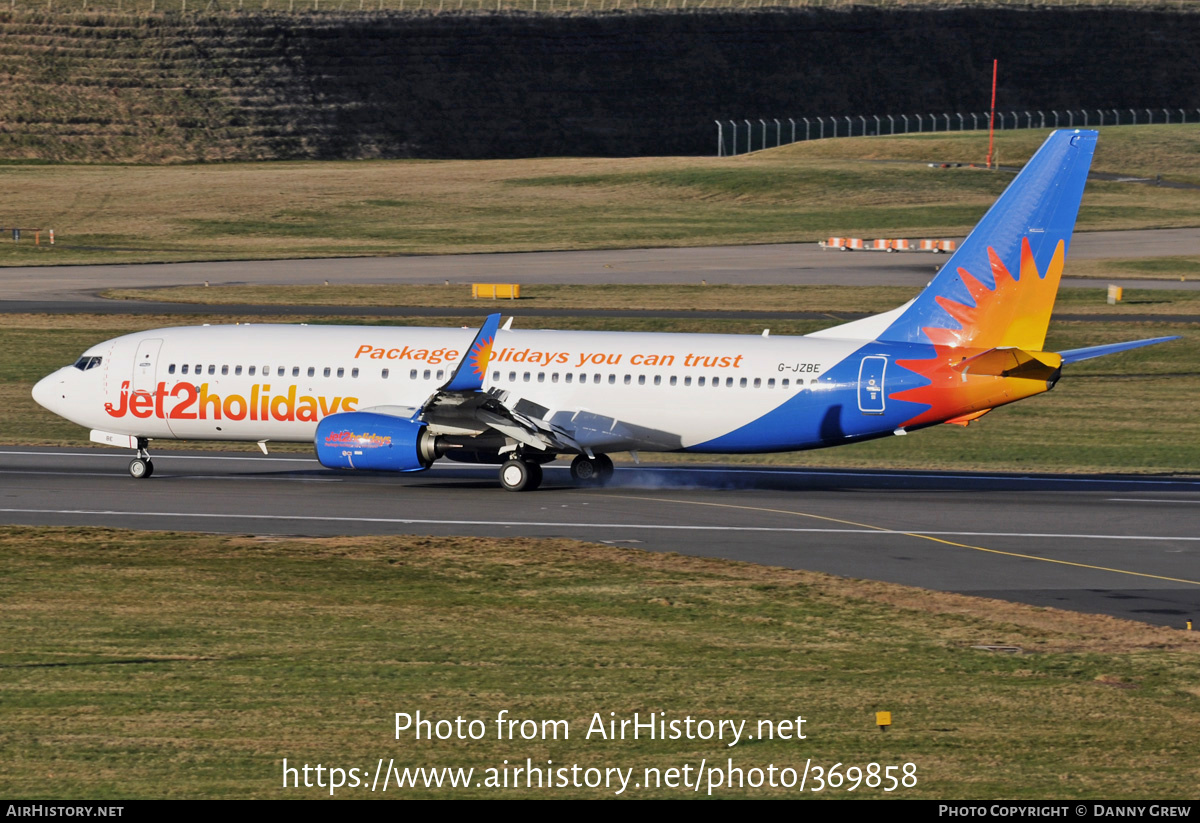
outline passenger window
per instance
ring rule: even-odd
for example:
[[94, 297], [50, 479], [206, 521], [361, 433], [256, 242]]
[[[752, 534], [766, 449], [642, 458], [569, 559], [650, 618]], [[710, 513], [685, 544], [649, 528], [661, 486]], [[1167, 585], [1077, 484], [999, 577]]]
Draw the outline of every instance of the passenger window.
[[229, 373], [229, 366], [227, 365], [222, 365], [221, 370], [221, 374], [226, 377]]
[[256, 367], [251, 365], [248, 369], [248, 375], [250, 376], [254, 376], [256, 372]]
[[559, 373], [552, 373], [551, 376], [551, 382], [554, 383], [558, 383], [559, 379]]
[[630, 385], [631, 383], [631, 375], [627, 374], [626, 374], [623, 381], [625, 385]]
[[439, 381], [444, 379], [444, 371], [440, 369], [436, 372], [436, 377]]
[[573, 373], [565, 373], [564, 377], [565, 383], [569, 384], [572, 383], [573, 377]]
[[359, 374], [359, 370], [357, 367], [352, 369], [351, 376], [353, 378], [358, 378]]
[[243, 368], [241, 365], [237, 365], [236, 367], [235, 365], [235, 376], [239, 376], [242, 374]]
[[339, 367], [336, 374], [337, 378], [343, 378], [345, 372], [344, 367]]
[[176, 367], [175, 364], [170, 364], [168, 371], [169, 374], [175, 374]]
[[531, 378], [531, 374], [530, 372], [527, 372], [523, 373], [523, 381], [525, 382], [529, 382]]
[[702, 376], [698, 378], [697, 385], [701, 387], [702, 387], [706, 385], [706, 378]]
[[[431, 370], [426, 369], [423, 373], [423, 379], [427, 380], [431, 379]], [[340, 375], [341, 369], [339, 369], [339, 377]]]
[[[728, 377], [727, 379], [726, 377], [726, 387], [732, 387], [734, 382], [733, 378], [732, 377]], [[745, 385], [744, 380], [743, 378], [743, 386]]]
[[638, 378], [638, 384], [641, 385], [645, 385], [646, 381], [645, 375], [639, 375]]
[[761, 388], [761, 384], [762, 384], [761, 378], [755, 378], [753, 383], [753, 387], [757, 389], [757, 388]]
[[285, 377], [286, 368], [284, 367], [277, 367], [277, 377]]
[[181, 367], [181, 374], [187, 375], [189, 371], [189, 367], [188, 364], [183, 364]]
[[537, 376], [537, 382], [540, 383], [544, 382], [545, 378], [545, 373], [539, 372]]
[[677, 384], [677, 377], [675, 376], [671, 376], [670, 379], [670, 385], [672, 386], [676, 386]]
[[586, 373], [581, 373], [579, 376], [579, 383], [583, 384], [587, 384], [587, 377]]
[[781, 380], [781, 387], [785, 389], [789, 387], [789, 379], [785, 378]]
[[598, 384], [602, 382], [602, 375], [598, 374], [593, 374], [592, 382]]
[[208, 374], [211, 375], [215, 375], [215, 371], [216, 369], [215, 364], [210, 364], [208, 367]]
[[298, 366], [294, 366], [292, 369], [292, 377], [298, 377], [300, 372], [300, 368]]
[[690, 376], [685, 376], [684, 381], [684, 386], [691, 386], [692, 382], [692, 377]]
[[[418, 372], [415, 368], [410, 371], [410, 380], [416, 380], [418, 377]], [[328, 370], [326, 370], [326, 374], [328, 377]]]
[[517, 372], [510, 372], [508, 376], [508, 382], [516, 382], [517, 378]]
[[493, 371], [492, 376], [492, 382], [496, 382], [500, 380], [500, 372], [498, 371]]
[[768, 380], [767, 386], [770, 390], [771, 389], [775, 388], [776, 381], [775, 378], [771, 378], [769, 379]]
[[[330, 367], [324, 367], [323, 372], [323, 377], [327, 378], [331, 377], [332, 372]], [[415, 370], [413, 375], [415, 378]]]
[[[747, 378], [742, 377], [739, 382], [739, 388], [747, 388]], [[731, 377], [727, 383], [727, 384], [732, 381]]]
[[382, 369], [381, 374], [381, 378], [384, 379], [388, 379], [389, 375], [389, 369], [384, 368], [386, 369]]
[[[308, 367], [307, 372], [307, 376], [311, 378], [315, 376], [315, 367]], [[386, 369], [385, 372], [386, 374]]]

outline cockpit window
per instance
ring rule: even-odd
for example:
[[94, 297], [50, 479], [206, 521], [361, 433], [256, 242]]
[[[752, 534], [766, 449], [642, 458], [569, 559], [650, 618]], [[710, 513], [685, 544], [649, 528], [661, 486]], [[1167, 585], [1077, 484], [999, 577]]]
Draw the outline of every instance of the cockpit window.
[[100, 365], [102, 361], [102, 358], [97, 356], [82, 356], [73, 366], [81, 371], [85, 371], [96, 367]]

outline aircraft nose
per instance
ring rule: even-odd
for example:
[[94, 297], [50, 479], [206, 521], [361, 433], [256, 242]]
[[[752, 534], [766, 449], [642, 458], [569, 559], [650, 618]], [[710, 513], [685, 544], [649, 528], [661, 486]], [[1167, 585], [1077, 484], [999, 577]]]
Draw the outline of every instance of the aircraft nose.
[[32, 390], [32, 398], [41, 406], [51, 411], [55, 411], [56, 406], [60, 404], [63, 399], [64, 389], [64, 381], [58, 371], [36, 382]]

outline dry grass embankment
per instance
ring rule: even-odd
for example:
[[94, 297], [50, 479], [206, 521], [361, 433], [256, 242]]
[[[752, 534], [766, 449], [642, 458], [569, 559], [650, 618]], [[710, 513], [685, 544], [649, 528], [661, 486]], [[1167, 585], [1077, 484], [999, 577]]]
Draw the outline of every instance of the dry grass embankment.
[[[415, 161], [259, 163], [176, 167], [12, 166], [0, 170], [9, 187], [8, 207], [30, 224], [56, 228], [60, 239], [55, 249], [0, 243], [0, 265], [242, 259], [680, 246], [812, 241], [832, 235], [903, 237], [960, 236], [969, 230], [1011, 180], [1011, 174], [971, 169], [932, 169], [920, 163], [863, 162], [857, 155], [889, 160], [924, 151], [927, 158], [965, 160], [985, 148], [985, 135], [819, 141], [735, 158], [534, 159], [499, 161]], [[1200, 200], [1196, 191], [1094, 180], [1086, 190], [1077, 228], [1084, 230], [1200, 226]], [[1138, 164], [1140, 135], [1163, 134], [1159, 156], [1180, 176], [1200, 176], [1195, 129], [1160, 127], [1105, 129], [1097, 162], [1104, 168]], [[1000, 138], [1015, 163], [1040, 142], [1040, 135], [1012, 132]]]
[[[626, 797], [675, 797], [684, 789], [647, 788], [643, 769], [733, 763], [742, 768], [916, 763], [917, 785], [890, 796], [975, 799], [1192, 798], [1198, 761], [1200, 655], [1197, 635], [1122, 621], [803, 572], [558, 540], [403, 537], [307, 539], [12, 527], [0, 533], [0, 636], [13, 640], [0, 650], [5, 708], [3, 794], [52, 799], [160, 797], [329, 797], [328, 789], [281, 790], [283, 761], [373, 770], [380, 756], [398, 766], [494, 768], [526, 762], [635, 769]], [[571, 738], [547, 741], [396, 739], [394, 713], [419, 711], [428, 719], [493, 719], [503, 709], [514, 719], [568, 720]], [[746, 720], [754, 741], [583, 739], [594, 713], [624, 717], [660, 711], [669, 719]], [[477, 789], [402, 792], [401, 796], [612, 797], [612, 789]], [[803, 741], [758, 740], [756, 721], [805, 717]], [[794, 796], [797, 792], [767, 788], [716, 792], [720, 796]], [[885, 797], [883, 791], [843, 788], [816, 797]], [[892, 710], [894, 725], [885, 736], [874, 727], [874, 711]], [[1018, 647], [1015, 655], [980, 650], [983, 645]], [[338, 791], [339, 797], [368, 797], [362, 787]]]

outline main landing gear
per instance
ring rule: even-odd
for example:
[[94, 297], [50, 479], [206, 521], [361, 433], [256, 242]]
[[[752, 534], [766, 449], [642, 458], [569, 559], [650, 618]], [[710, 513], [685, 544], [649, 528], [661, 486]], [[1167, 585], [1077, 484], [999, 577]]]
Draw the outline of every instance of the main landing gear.
[[137, 456], [128, 464], [128, 470], [131, 476], [135, 479], [140, 479], [149, 478], [153, 473], [153, 463], [147, 450], [148, 442], [148, 438], [137, 438]]
[[[543, 471], [540, 463], [518, 456], [514, 456], [503, 463], [500, 469], [499, 478], [504, 489], [515, 492], [536, 490], [543, 480]], [[607, 455], [599, 454], [592, 458], [582, 455], [577, 456], [573, 461], [570, 468], [572, 478], [579, 486], [597, 486], [606, 484], [613, 476], [613, 463]]]
[[515, 457], [503, 462], [499, 474], [500, 482], [504, 489], [515, 492], [535, 490], [539, 487], [543, 477], [542, 466], [538, 463], [524, 460]]
[[607, 455], [597, 454], [593, 459], [582, 454], [574, 459], [570, 468], [572, 479], [581, 485], [604, 485], [611, 479], [614, 469], [612, 461]]

